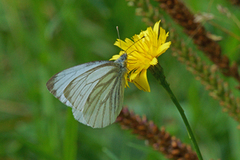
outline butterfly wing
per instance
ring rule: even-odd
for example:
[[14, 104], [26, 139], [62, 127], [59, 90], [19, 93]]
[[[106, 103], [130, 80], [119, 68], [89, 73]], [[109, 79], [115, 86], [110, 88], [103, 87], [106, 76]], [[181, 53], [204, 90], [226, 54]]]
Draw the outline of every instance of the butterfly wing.
[[113, 63], [108, 63], [100, 66], [97, 70], [85, 72], [84, 75], [81, 75], [72, 81], [64, 91], [64, 96], [72, 103], [73, 107], [73, 114], [75, 118], [79, 121], [83, 123], [81, 119], [84, 119], [86, 123], [84, 123], [94, 128], [101, 128], [106, 126], [114, 122], [117, 116], [120, 112], [122, 108], [123, 102], [123, 98], [125, 83], [124, 76], [123, 78], [124, 73], [118, 65], [119, 64]]
[[98, 61], [84, 64], [74, 67], [70, 68], [59, 73], [52, 77], [47, 84], [47, 86], [51, 93], [61, 101], [74, 109], [72, 109], [75, 119], [82, 123], [90, 126], [94, 128], [101, 128], [106, 126], [114, 122], [117, 116], [120, 112], [122, 108], [123, 102], [123, 98], [125, 82], [124, 78], [125, 70], [120, 67], [118, 63], [111, 62], [107, 61]]
[[91, 62], [87, 63], [72, 67], [68, 69], [62, 71], [56, 74], [52, 77], [50, 79], [47, 83], [46, 85], [49, 91], [57, 98], [63, 103], [70, 107], [72, 107], [72, 104], [66, 98], [63, 93], [66, 88], [72, 80], [90, 70], [93, 69], [98, 66], [104, 64], [109, 63], [109, 61], [94, 61], [96, 62]]

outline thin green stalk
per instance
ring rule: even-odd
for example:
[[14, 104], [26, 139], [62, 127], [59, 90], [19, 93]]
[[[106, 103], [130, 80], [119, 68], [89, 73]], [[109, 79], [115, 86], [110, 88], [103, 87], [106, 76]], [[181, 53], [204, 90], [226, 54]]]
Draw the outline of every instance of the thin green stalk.
[[149, 67], [150, 72], [153, 74], [153, 75], [158, 81], [165, 89], [168, 93], [173, 102], [177, 108], [183, 120], [188, 132], [190, 140], [191, 140], [198, 156], [199, 160], [201, 160], [203, 159], [200, 151], [198, 145], [191, 128], [186, 116], [183, 109], [182, 108], [177, 99], [170, 88], [168, 83], [167, 82], [164, 74], [163, 69], [158, 63], [157, 65]]

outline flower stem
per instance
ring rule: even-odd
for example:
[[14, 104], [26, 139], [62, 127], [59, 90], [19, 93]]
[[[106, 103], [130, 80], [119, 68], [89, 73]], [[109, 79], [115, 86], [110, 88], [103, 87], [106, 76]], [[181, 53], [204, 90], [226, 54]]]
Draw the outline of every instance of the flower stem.
[[196, 140], [192, 131], [189, 123], [183, 109], [179, 103], [177, 99], [170, 88], [168, 83], [167, 83], [163, 70], [163, 68], [158, 64], [150, 67], [149, 68], [150, 71], [153, 75], [158, 81], [165, 89], [168, 93], [173, 102], [177, 108], [184, 122], [188, 132], [189, 137], [192, 142], [198, 156], [199, 160], [201, 160], [203, 159], [200, 151]]

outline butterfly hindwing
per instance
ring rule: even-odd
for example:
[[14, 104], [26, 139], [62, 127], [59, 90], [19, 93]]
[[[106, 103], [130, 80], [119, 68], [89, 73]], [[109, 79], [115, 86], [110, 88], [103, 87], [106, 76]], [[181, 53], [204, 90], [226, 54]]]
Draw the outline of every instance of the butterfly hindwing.
[[[88, 99], [86, 106], [88, 106], [83, 112], [84, 116], [86, 120], [89, 124], [90, 125], [94, 127], [104, 127], [114, 122], [117, 116], [122, 108], [123, 99], [124, 98], [119, 96], [119, 92], [122, 92], [122, 96], [123, 95], [125, 83], [123, 84], [122, 85], [122, 80], [123, 78], [121, 74], [118, 73], [122, 72], [119, 69], [119, 68], [115, 68], [109, 73], [104, 76], [95, 87]], [[123, 87], [123, 89], [119, 89]]]
[[[122, 103], [117, 102], [123, 101], [123, 97], [116, 97], [120, 91], [124, 91], [124, 89], [119, 89], [124, 81], [122, 82], [123, 77], [121, 73], [121, 69], [119, 67], [116, 63], [110, 63], [99, 66], [99, 69], [92, 71], [91, 69], [83, 74], [87, 75], [81, 75], [73, 80], [67, 87], [64, 91], [65, 96], [72, 104], [74, 109], [73, 110], [74, 117], [79, 121], [92, 127], [97, 128], [101, 128], [106, 126], [114, 122], [122, 107]], [[81, 121], [82, 117], [84, 119], [85, 123]], [[79, 116], [80, 112], [84, 116]], [[123, 87], [126, 85], [124, 83]], [[117, 91], [117, 93], [114, 92]], [[115, 112], [118, 111], [118, 113]]]

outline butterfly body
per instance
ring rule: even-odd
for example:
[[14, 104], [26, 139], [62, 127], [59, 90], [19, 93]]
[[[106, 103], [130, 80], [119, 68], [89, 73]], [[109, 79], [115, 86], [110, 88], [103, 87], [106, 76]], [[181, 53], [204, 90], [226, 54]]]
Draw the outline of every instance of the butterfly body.
[[122, 108], [123, 104], [125, 81], [124, 77], [127, 72], [126, 65], [127, 54], [124, 54], [115, 61], [99, 61], [91, 62], [79, 65], [65, 70], [58, 73], [51, 78], [46, 84], [49, 91], [57, 98], [63, 103], [72, 108], [73, 114], [75, 119], [82, 123], [95, 128], [102, 128], [107, 126], [115, 121]]

